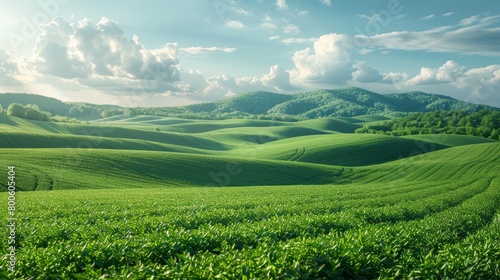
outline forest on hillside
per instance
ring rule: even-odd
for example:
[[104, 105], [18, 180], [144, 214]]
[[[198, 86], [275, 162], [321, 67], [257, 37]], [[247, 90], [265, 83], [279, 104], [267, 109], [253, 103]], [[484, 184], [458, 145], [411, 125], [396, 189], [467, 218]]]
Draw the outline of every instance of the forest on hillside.
[[500, 111], [488, 110], [482, 110], [478, 112], [458, 111], [442, 111], [437, 111], [422, 113], [413, 113], [407, 116], [394, 119], [371, 125], [366, 125], [356, 130], [356, 133], [362, 133], [383, 134], [399, 136], [405, 135], [426, 134], [457, 134], [477, 136], [498, 140], [500, 135]]

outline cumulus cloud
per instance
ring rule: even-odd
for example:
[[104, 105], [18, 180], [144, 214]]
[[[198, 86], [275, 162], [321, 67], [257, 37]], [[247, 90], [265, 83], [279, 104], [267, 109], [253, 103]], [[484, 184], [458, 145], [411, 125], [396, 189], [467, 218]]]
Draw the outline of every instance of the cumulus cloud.
[[199, 54], [214, 53], [219, 52], [228, 53], [232, 53], [236, 51], [236, 48], [218, 47], [189, 47], [185, 48], [180, 48], [179, 51], [191, 54]]
[[138, 37], [128, 38], [115, 22], [103, 17], [98, 23], [94, 23], [87, 18], [75, 24], [70, 24], [58, 16], [47, 24], [39, 26], [42, 32], [37, 38], [32, 60], [33, 68], [40, 73], [62, 78], [74, 78], [82, 84], [98, 88], [121, 91], [131, 87], [148, 92], [160, 92], [165, 90], [175, 89], [174, 83], [179, 80], [178, 44], [166, 44], [160, 49], [146, 49], [139, 41]]
[[344, 43], [348, 36], [336, 34], [329, 34], [322, 36], [314, 42], [314, 47], [294, 52], [293, 61], [296, 67], [290, 71], [292, 84], [297, 85], [305, 85], [318, 84], [329, 85], [340, 84], [351, 79], [351, 75], [353, 71], [352, 63], [349, 52]]
[[463, 89], [469, 93], [465, 98], [465, 100], [470, 102], [494, 105], [498, 107], [500, 103], [500, 65], [489, 65], [489, 66], [471, 69], [466, 71], [462, 76], [458, 77], [454, 83], [459, 89]]
[[300, 89], [290, 84], [290, 73], [278, 65], [270, 66], [269, 73], [260, 76], [234, 77], [226, 74], [210, 77], [205, 79], [206, 85], [197, 97], [208, 101], [221, 99], [222, 98], [234, 96], [241, 93], [252, 91], [259, 91], [261, 90], [279, 92], [292, 91]]
[[420, 74], [414, 77], [406, 82], [407, 85], [431, 84], [440, 83], [453, 82], [457, 80], [461, 76], [465, 73], [465, 67], [461, 66], [457, 63], [451, 60], [449, 60], [443, 65], [437, 69], [433, 69], [425, 67], [421, 68]]
[[388, 73], [384, 73], [382, 83], [393, 84], [397, 84], [404, 81], [408, 80], [408, 74], [406, 73], [390, 72]]
[[484, 67], [470, 69], [468, 70], [464, 67], [453, 61], [449, 60], [437, 69], [423, 67], [418, 75], [410, 79], [400, 79], [406, 89], [413, 88], [417, 86], [433, 86], [441, 84], [447, 84], [453, 86], [466, 95], [459, 98], [470, 102], [486, 104], [498, 104], [500, 101], [500, 65], [492, 65]]
[[358, 82], [365, 83], [372, 83], [379, 82], [384, 79], [383, 78], [381, 74], [370, 66], [364, 61], [361, 61], [354, 64], [354, 69], [356, 69], [356, 71], [352, 73], [352, 76], [353, 80]]
[[208, 85], [203, 91], [203, 95], [210, 100], [215, 100], [220, 99], [226, 97], [233, 96], [236, 94], [234, 90], [238, 88], [236, 82], [236, 78], [230, 76], [225, 74], [216, 76], [205, 79]]
[[270, 70], [268, 74], [263, 75], [260, 81], [264, 86], [269, 87], [282, 91], [296, 90], [297, 88], [291, 85], [290, 80], [290, 76], [289, 72], [285, 71], [280, 65], [275, 65], [271, 67], [270, 66]]
[[470, 90], [471, 92], [471, 97], [476, 98], [495, 98], [500, 101], [500, 65], [489, 65], [489, 66], [471, 69], [466, 71], [460, 76], [456, 79], [454, 83], [458, 88]]

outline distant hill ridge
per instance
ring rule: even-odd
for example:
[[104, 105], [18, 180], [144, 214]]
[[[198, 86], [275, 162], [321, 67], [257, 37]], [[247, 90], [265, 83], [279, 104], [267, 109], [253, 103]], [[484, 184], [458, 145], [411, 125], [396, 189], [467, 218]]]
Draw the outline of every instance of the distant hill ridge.
[[[483, 109], [500, 110], [495, 107], [461, 101], [445, 95], [432, 94], [416, 91], [402, 93], [380, 94], [356, 87], [351, 88], [318, 90], [291, 95], [260, 91], [246, 93], [233, 97], [213, 102], [189, 105], [172, 108], [150, 108], [146, 110], [137, 110], [139, 114], [153, 114], [173, 116], [190, 116], [217, 117], [224, 116], [239, 117], [265, 115], [286, 115], [301, 118], [318, 118], [332, 116], [350, 117], [364, 115], [392, 115], [400, 113], [425, 112], [440, 110], [455, 110], [478, 111]], [[124, 113], [124, 108], [117, 106], [108, 106], [78, 103], [65, 103], [56, 99], [32, 94], [23, 94], [7, 93], [0, 95], [0, 104], [6, 109], [11, 103], [30, 104], [37, 104], [41, 110], [50, 112], [54, 115], [75, 116], [75, 111], [80, 111], [80, 117], [84, 111], [91, 111], [95, 114], [107, 110], [113, 110], [113, 115]], [[87, 108], [82, 111], [82, 105]]]
[[460, 101], [451, 97], [437, 94], [430, 94], [416, 91], [403, 93], [385, 94], [380, 94], [359, 88], [353, 87], [352, 88], [321, 90], [290, 95], [264, 92], [253, 92], [242, 94], [238, 96], [215, 102], [184, 106], [183, 108], [195, 113], [206, 112], [212, 112], [227, 113], [237, 111], [250, 114], [282, 114], [302, 117], [313, 118], [332, 116], [342, 116], [349, 117], [363, 115], [387, 115], [393, 113], [426, 112], [440, 110], [457, 110], [478, 111], [482, 109], [488, 109], [499, 110], [494, 107]]

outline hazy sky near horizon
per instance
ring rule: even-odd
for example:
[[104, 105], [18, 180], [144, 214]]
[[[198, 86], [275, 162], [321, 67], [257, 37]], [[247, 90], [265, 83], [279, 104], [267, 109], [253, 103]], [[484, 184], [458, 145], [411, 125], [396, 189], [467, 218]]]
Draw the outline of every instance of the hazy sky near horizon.
[[50, 0], [4, 0], [0, 5], [0, 92], [27, 92], [50, 96], [66, 101], [81, 101], [100, 104], [116, 104], [124, 106], [171, 106], [212, 101], [250, 91], [260, 90], [284, 93], [294, 93], [326, 88], [360, 87], [380, 93], [402, 92], [415, 90], [448, 95], [458, 99], [500, 107], [500, 0], [459, 1], [401, 0], [217, 0], [151, 1], [115, 0], [104, 1]]

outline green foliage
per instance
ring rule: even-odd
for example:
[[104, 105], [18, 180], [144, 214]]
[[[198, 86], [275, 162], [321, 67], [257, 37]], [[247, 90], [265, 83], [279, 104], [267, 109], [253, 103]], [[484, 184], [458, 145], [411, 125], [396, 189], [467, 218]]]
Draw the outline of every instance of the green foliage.
[[50, 121], [51, 119], [51, 114], [48, 112], [41, 111], [37, 105], [33, 105], [29, 104], [26, 106], [20, 105], [22, 104], [13, 103], [8, 107], [7, 112], [8, 116], [9, 115], [18, 117], [31, 120]]
[[81, 123], [78, 119], [65, 116], [61, 116], [57, 115], [52, 117], [52, 121], [56, 122], [67, 123]]
[[2, 93], [0, 96], [0, 104], [5, 108], [9, 108], [10, 104], [15, 103], [20, 104], [25, 106], [29, 104], [36, 104], [40, 110], [44, 111], [49, 112], [53, 115], [67, 115], [69, 110], [71, 106], [57, 99], [34, 94], [16, 93]]
[[492, 110], [482, 110], [478, 112], [462, 111], [437, 111], [425, 113], [413, 113], [408, 116], [394, 119], [373, 125], [366, 125], [356, 130], [356, 133], [380, 133], [394, 135], [436, 134], [438, 133], [470, 135], [499, 140], [500, 118], [500, 111]]

